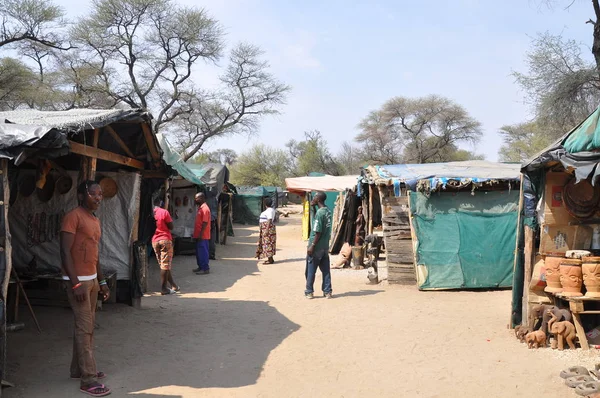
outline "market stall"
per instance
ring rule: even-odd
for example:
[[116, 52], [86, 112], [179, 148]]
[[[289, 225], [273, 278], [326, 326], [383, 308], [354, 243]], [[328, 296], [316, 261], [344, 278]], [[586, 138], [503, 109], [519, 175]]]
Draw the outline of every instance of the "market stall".
[[[566, 313], [563, 320], [573, 324], [580, 346], [587, 349], [590, 344], [600, 344], [600, 237], [600, 185], [598, 181], [600, 157], [600, 107], [579, 125], [532, 159], [523, 164], [522, 170], [521, 215], [518, 238], [519, 245], [515, 261], [511, 315], [511, 326], [519, 325], [537, 332], [540, 328], [538, 320], [551, 306]], [[546, 337], [558, 337], [551, 330], [547, 329]], [[540, 306], [546, 306], [540, 314]]]
[[[151, 210], [150, 197], [164, 182], [167, 175], [161, 156], [161, 149], [151, 130], [151, 115], [143, 110], [131, 109], [74, 109], [66, 111], [47, 111], [25, 110], [0, 113], [0, 182], [2, 187], [0, 201], [0, 278], [2, 284], [0, 316], [0, 350], [4, 349], [7, 317], [13, 317], [18, 310], [20, 296], [25, 300], [37, 324], [31, 304], [66, 305], [66, 297], [62, 286], [59, 236], [63, 214], [77, 206], [76, 186], [84, 180], [96, 180], [103, 188], [104, 198], [97, 213], [103, 230], [100, 242], [100, 263], [113, 293], [111, 297], [138, 307], [141, 303], [147, 271], [147, 259], [144, 241]], [[9, 285], [14, 288], [15, 295], [9, 294]], [[14, 304], [7, 308], [9, 298]], [[0, 352], [0, 362], [6, 357]], [[2, 362], [0, 372], [5, 368]]]
[[361, 195], [369, 234], [380, 236], [384, 242], [385, 261], [378, 262], [377, 271], [378, 280], [401, 284], [417, 284], [420, 290], [510, 287], [512, 282], [513, 262], [518, 211], [519, 165], [481, 161], [423, 164], [408, 164], [365, 167], [362, 174]]

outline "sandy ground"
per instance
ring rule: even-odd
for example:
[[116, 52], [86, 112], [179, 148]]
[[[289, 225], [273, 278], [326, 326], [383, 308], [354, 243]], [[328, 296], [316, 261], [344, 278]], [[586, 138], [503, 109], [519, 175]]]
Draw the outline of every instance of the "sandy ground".
[[[190, 272], [195, 264], [193, 257], [183, 256], [175, 258], [174, 273], [184, 294], [164, 297], [155, 293], [144, 298], [142, 311], [122, 305], [107, 306], [98, 315], [99, 328], [96, 332], [96, 353], [99, 369], [109, 374], [106, 384], [112, 388], [114, 397], [505, 397], [565, 397], [577, 396], [564, 385], [558, 375], [563, 368], [577, 363], [592, 367], [598, 357], [596, 351], [557, 352], [550, 349], [530, 350], [518, 342], [507, 328], [510, 310], [511, 291], [473, 292], [420, 292], [413, 287], [367, 285], [365, 271], [333, 270], [334, 300], [325, 300], [319, 293], [313, 301], [303, 298], [305, 243], [300, 239], [300, 216], [291, 216], [278, 226], [278, 254], [274, 265], [259, 265], [253, 257], [258, 228], [237, 226], [236, 235], [227, 246], [218, 246], [218, 260], [211, 263], [211, 275], [197, 276]], [[53, 398], [80, 397], [78, 382], [67, 379], [73, 332], [69, 309], [37, 307], [44, 334], [38, 335], [28, 318], [26, 330], [9, 334], [9, 380], [18, 385], [4, 391], [6, 397], [44, 397]], [[154, 276], [153, 289], [159, 290]]]

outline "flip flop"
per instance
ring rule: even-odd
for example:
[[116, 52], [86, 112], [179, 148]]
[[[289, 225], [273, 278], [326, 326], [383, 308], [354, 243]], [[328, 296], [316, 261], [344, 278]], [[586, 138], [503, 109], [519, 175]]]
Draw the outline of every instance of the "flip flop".
[[575, 386], [575, 391], [578, 395], [583, 396], [592, 395], [596, 394], [600, 392], [600, 384], [599, 382], [595, 382], [591, 381], [593, 382], [588, 382], [581, 384], [576, 387]]
[[178, 285], [177, 288], [173, 289], [172, 290], [177, 293], [178, 293], [182, 290], [181, 289]]
[[[99, 371], [98, 373], [97, 371], [96, 378], [99, 379], [103, 379], [107, 377], [107, 375], [103, 372]], [[71, 379], [75, 380], [79, 380], [81, 377], [70, 376]]]
[[176, 294], [176, 291], [173, 289], [169, 289], [168, 292], [161, 292], [161, 295], [171, 295]]
[[571, 377], [586, 375], [589, 375], [589, 371], [584, 367], [582, 366], [574, 366], [572, 367], [568, 367], [570, 368], [564, 370], [560, 373], [560, 377], [564, 379], [567, 379]]
[[581, 384], [583, 384], [589, 382], [593, 382], [597, 381], [592, 377], [587, 375], [583, 375], [581, 376], [577, 376], [566, 379], [565, 382], [566, 385], [572, 388], [574, 388]]
[[81, 387], [80, 390], [82, 393], [95, 397], [102, 397], [110, 395], [112, 391], [104, 385], [102, 384], [98, 385], [89, 387]]

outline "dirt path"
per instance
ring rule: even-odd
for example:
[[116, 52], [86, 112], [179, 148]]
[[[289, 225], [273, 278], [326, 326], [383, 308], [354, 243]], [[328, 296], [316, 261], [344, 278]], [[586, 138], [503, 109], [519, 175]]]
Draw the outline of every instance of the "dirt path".
[[[416, 397], [567, 397], [576, 395], [564, 386], [558, 376], [560, 370], [572, 364], [594, 365], [597, 353], [528, 350], [516, 341], [506, 327], [509, 316], [511, 292], [419, 292], [413, 287], [387, 287], [367, 285], [365, 272], [333, 270], [334, 300], [324, 300], [319, 293], [313, 301], [303, 298], [305, 244], [300, 238], [299, 216], [291, 216], [278, 226], [278, 253], [275, 265], [258, 265], [253, 258], [257, 233], [254, 227], [236, 227], [236, 235], [227, 247], [218, 247], [218, 261], [211, 263], [211, 275], [197, 276], [190, 272], [195, 265], [193, 257], [176, 257], [174, 274], [184, 293], [177, 296], [164, 297], [154, 294], [144, 299], [142, 311], [120, 305], [108, 306], [97, 316], [100, 327], [96, 333], [96, 354], [100, 369], [110, 375], [106, 382], [114, 390], [113, 397]], [[38, 336], [29, 321], [26, 331], [9, 334], [9, 379], [19, 386], [5, 391], [5, 397], [39, 397], [58, 398], [79, 397], [77, 383], [67, 379], [71, 350], [72, 321], [69, 309], [37, 308], [44, 333]]]

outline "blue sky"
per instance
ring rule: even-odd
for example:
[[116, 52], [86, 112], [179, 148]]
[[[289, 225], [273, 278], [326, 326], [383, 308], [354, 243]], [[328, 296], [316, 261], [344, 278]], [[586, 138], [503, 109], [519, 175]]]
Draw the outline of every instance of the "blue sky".
[[[540, 0], [479, 1], [475, 0], [371, 1], [312, 0], [287, 2], [251, 0], [205, 1], [179, 0], [183, 4], [203, 7], [224, 26], [229, 45], [242, 41], [248, 41], [264, 49], [274, 74], [293, 88], [282, 114], [264, 119], [256, 137], [241, 136], [219, 139], [208, 143], [206, 149], [229, 148], [242, 151], [257, 141], [282, 148], [290, 138], [301, 139], [303, 131], [317, 129], [324, 134], [332, 151], [336, 153], [341, 142], [350, 141], [358, 132], [356, 126], [369, 111], [376, 109], [393, 96], [415, 97], [436, 94], [448, 97], [462, 105], [484, 125], [484, 139], [474, 147], [464, 147], [485, 155], [488, 160], [496, 160], [501, 138], [497, 133], [500, 126], [529, 120], [530, 114], [522, 94], [511, 75], [512, 70], [525, 71], [524, 59], [532, 38], [539, 32], [549, 31], [591, 46], [592, 27], [584, 22], [594, 15], [590, 1], [577, 0], [568, 10], [563, 9], [570, 0], [557, 0], [558, 6], [551, 10], [539, 6]], [[57, 0], [71, 18], [83, 15], [90, 9], [90, 1]], [[207, 66], [195, 78], [198, 83], [209, 85], [215, 80], [216, 71]]]

